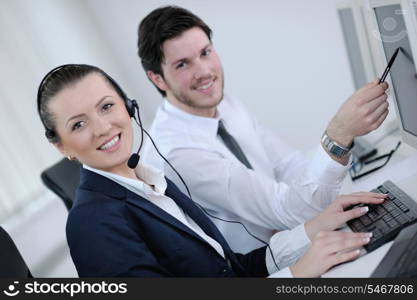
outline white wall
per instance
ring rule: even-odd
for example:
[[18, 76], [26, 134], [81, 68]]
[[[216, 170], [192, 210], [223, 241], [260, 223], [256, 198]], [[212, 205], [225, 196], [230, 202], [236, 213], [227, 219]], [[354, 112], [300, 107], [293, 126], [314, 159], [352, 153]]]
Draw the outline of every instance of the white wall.
[[[145, 0], [0, 0], [0, 131], [1, 146], [0, 220], [13, 225], [13, 214], [45, 195], [45, 190], [39, 179], [40, 172], [61, 157], [44, 139], [42, 127], [37, 117], [35, 99], [38, 84], [47, 71], [60, 64], [69, 63], [83, 63], [96, 64], [115, 77], [131, 97], [140, 100], [145, 124], [149, 124], [161, 99], [155, 89], [146, 78], [137, 57], [136, 34], [139, 21], [155, 7], [173, 3], [187, 8], [196, 13], [212, 27], [214, 34], [214, 43], [222, 59], [226, 76], [226, 89], [241, 98], [252, 110], [260, 120], [275, 130], [288, 141], [302, 150], [308, 150], [316, 145], [327, 123], [340, 105], [352, 93], [353, 86], [336, 12], [335, 0], [296, 0], [226, 1], [218, 0], [202, 1], [180, 0], [175, 1]], [[23, 248], [41, 244], [49, 254], [51, 248], [59, 249], [65, 242], [63, 223], [58, 225], [46, 210], [41, 218], [48, 226], [41, 227], [51, 231], [43, 233], [51, 238], [50, 244], [38, 239], [30, 230], [31, 226], [14, 226], [15, 230], [23, 227], [33, 239], [20, 238], [19, 246]]]

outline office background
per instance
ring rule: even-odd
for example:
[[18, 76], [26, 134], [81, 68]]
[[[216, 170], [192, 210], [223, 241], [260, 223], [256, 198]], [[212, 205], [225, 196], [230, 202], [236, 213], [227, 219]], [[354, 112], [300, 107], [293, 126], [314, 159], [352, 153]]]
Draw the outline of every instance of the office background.
[[0, 161], [0, 224], [9, 231], [35, 276], [77, 276], [69, 257], [64, 231], [67, 212], [62, 202], [42, 185], [39, 176], [41, 171], [59, 159], [60, 155], [46, 140], [36, 112], [36, 91], [41, 78], [53, 67], [66, 63], [87, 63], [101, 67], [115, 78], [131, 97], [139, 100], [145, 125], [149, 125], [161, 100], [160, 96], [145, 76], [137, 56], [137, 28], [140, 20], [154, 8], [168, 4], [176, 4], [189, 9], [201, 17], [214, 30], [213, 42], [222, 60], [226, 79], [226, 90], [239, 97], [260, 120], [300, 150], [306, 151], [318, 145], [319, 139], [328, 122], [341, 104], [354, 91], [335, 0], [301, 0], [221, 1], [179, 0], [173, 1], [151, 0], [0, 0], [0, 134], [2, 142]]

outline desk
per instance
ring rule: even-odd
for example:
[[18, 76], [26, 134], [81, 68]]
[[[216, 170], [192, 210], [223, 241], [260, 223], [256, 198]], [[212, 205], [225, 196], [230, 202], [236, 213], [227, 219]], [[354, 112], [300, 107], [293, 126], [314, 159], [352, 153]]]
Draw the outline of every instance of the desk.
[[[345, 179], [341, 192], [343, 194], [359, 191], [370, 190], [377, 187], [386, 180], [391, 180], [416, 201], [417, 201], [417, 151], [403, 143], [387, 165], [373, 174], [370, 174], [368, 178], [359, 179], [357, 183], [353, 183], [349, 176]], [[369, 253], [363, 249], [360, 257], [354, 261], [340, 265], [325, 273], [322, 277], [369, 277], [387, 252], [393, 243], [392, 241]], [[378, 149], [383, 149], [379, 152], [382, 154], [387, 152], [394, 147], [396, 143], [400, 138], [397, 136], [389, 136], [380, 147], [378, 144]], [[347, 227], [342, 230], [351, 230]]]

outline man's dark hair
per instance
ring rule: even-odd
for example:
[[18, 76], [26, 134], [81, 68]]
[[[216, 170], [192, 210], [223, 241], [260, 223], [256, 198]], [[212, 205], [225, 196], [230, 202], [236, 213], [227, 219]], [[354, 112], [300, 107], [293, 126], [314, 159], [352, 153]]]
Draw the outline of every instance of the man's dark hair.
[[[150, 71], [163, 77], [163, 74], [161, 64], [164, 58], [162, 46], [165, 41], [179, 36], [184, 32], [194, 27], [199, 27], [205, 32], [209, 40], [211, 41], [212, 32], [208, 25], [203, 22], [200, 18], [189, 11], [183, 8], [176, 6], [165, 6], [154, 10], [143, 19], [140, 24], [138, 30], [138, 54], [145, 72]], [[166, 93], [157, 87], [158, 91], [165, 97]]]

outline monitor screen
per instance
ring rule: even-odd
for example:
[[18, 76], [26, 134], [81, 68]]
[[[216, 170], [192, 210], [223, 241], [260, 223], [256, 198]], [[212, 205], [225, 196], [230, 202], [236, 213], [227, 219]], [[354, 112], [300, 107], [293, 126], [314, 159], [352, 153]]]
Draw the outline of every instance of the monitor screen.
[[393, 85], [389, 90], [394, 93], [403, 129], [410, 134], [417, 137], [417, 79], [415, 71], [416, 70], [412, 56], [409, 39], [406, 29], [404, 18], [404, 12], [398, 4], [396, 5], [390, 5], [374, 8], [381, 39], [387, 60], [389, 60], [392, 55], [398, 47], [402, 48], [397, 57], [390, 71], [391, 78]]

